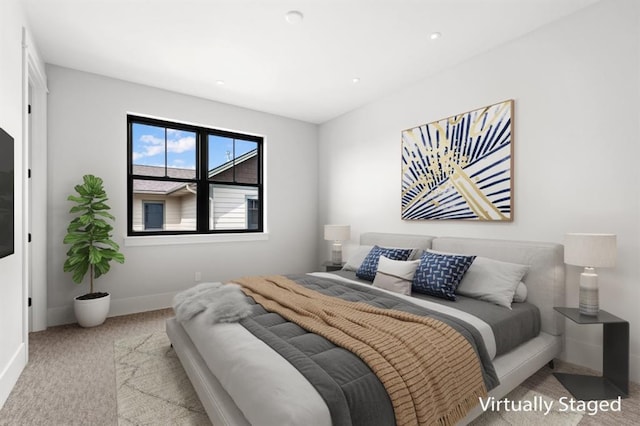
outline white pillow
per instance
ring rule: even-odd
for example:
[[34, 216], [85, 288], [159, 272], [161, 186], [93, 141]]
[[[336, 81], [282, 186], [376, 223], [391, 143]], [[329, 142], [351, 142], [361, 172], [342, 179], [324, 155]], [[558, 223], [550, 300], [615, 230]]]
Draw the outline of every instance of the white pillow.
[[[357, 247], [354, 251], [348, 258], [345, 264], [342, 269], [348, 271], [357, 271], [366, 257], [374, 246], [372, 245], [363, 245]], [[423, 249], [413, 249], [413, 250], [409, 257], [409, 260], [419, 259], [423, 253]], [[395, 247], [385, 247], [386, 248], [397, 248]]]
[[420, 260], [421, 257], [424, 252], [424, 250], [419, 248], [414, 248], [408, 259], [409, 260]]
[[372, 245], [364, 245], [356, 248], [354, 252], [347, 259], [345, 264], [342, 269], [348, 271], [357, 271], [366, 257], [373, 247]]
[[405, 261], [398, 261], [389, 259], [384, 256], [380, 256], [379, 260], [378, 269], [373, 282], [374, 287], [382, 288], [393, 292], [407, 295], [411, 295], [411, 288], [414, 274], [421, 260]]
[[513, 298], [513, 302], [520, 303], [525, 302], [527, 297], [528, 291], [526, 285], [522, 282], [520, 282], [517, 287]]
[[482, 257], [477, 257], [467, 271], [456, 290], [456, 293], [466, 296], [494, 303], [511, 309], [511, 304], [513, 300], [516, 289], [529, 268], [529, 266], [505, 262]]

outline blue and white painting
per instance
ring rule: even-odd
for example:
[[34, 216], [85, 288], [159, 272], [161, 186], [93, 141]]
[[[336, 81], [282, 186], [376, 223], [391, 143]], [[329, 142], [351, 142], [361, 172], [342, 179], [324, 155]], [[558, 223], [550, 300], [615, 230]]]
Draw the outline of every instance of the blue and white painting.
[[402, 136], [402, 219], [408, 220], [425, 219], [454, 219], [490, 221], [513, 221], [513, 179], [512, 174], [513, 154], [512, 135], [513, 99], [502, 102], [403, 131]]

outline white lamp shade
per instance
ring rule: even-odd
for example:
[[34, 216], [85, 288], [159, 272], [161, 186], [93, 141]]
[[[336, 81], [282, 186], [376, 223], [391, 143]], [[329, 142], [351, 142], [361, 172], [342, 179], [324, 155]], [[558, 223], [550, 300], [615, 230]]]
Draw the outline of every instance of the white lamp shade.
[[350, 225], [324, 225], [324, 239], [332, 241], [348, 241], [350, 238]]
[[566, 264], [588, 267], [613, 267], [616, 263], [616, 256], [617, 252], [616, 245], [616, 234], [611, 234], [569, 233], [565, 235], [564, 248], [564, 260]]

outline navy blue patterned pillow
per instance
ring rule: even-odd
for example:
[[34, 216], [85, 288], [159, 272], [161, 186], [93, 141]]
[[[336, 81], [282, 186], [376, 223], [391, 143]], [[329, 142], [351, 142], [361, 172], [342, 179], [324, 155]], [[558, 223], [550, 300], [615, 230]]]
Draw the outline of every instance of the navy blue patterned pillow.
[[382, 248], [376, 245], [375, 245], [368, 254], [356, 272], [356, 276], [361, 279], [369, 281], [373, 281], [377, 272], [380, 255], [382, 255], [389, 259], [403, 261], [407, 260], [413, 251], [412, 249], [390, 248]]
[[464, 275], [475, 259], [475, 256], [452, 255], [425, 252], [420, 259], [420, 263], [415, 273], [412, 285], [412, 291], [426, 294], [450, 300], [456, 300], [456, 296], [454, 293], [458, 286]]

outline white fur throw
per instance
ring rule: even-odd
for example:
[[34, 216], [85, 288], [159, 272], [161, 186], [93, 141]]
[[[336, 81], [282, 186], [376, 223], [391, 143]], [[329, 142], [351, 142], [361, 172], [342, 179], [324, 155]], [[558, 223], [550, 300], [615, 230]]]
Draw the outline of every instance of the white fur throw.
[[173, 307], [178, 321], [183, 322], [188, 321], [200, 313], [204, 313], [210, 323], [221, 323], [236, 322], [244, 318], [250, 314], [252, 309], [247, 297], [240, 289], [240, 286], [236, 284], [223, 284], [219, 282], [212, 283], [202, 283], [179, 293], [173, 298]]

